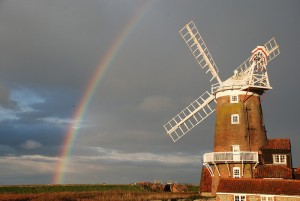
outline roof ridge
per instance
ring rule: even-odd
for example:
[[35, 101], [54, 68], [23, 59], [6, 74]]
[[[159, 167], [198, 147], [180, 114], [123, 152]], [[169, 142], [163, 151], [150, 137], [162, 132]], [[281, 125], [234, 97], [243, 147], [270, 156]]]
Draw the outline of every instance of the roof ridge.
[[242, 178], [221, 178], [218, 186], [217, 193], [244, 193], [263, 194], [286, 195], [300, 195], [300, 180], [288, 179], [262, 179]]
[[293, 171], [292, 168], [290, 168], [285, 165], [278, 165], [270, 164], [272, 165], [267, 164], [266, 165], [262, 165], [257, 167], [256, 169], [265, 168], [279, 168], [277, 167], [283, 168], [288, 170]]
[[259, 148], [263, 150], [264, 149], [278, 149], [287, 150], [291, 150], [291, 143], [289, 138], [270, 138], [272, 139], [267, 139], [266, 143], [262, 146]]

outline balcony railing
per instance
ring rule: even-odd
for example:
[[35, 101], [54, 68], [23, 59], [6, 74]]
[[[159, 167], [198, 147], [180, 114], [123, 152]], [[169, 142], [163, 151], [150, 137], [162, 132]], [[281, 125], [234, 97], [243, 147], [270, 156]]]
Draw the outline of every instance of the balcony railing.
[[217, 163], [258, 163], [258, 152], [247, 152], [243, 151], [241, 152], [217, 152], [205, 153], [203, 156], [203, 163], [212, 163], [210, 164]]
[[212, 94], [216, 94], [217, 91], [221, 91], [237, 89], [241, 89], [248, 86], [248, 82], [243, 80], [242, 81], [238, 81], [234, 82], [234, 81], [227, 83], [221, 83], [223, 84], [217, 83], [212, 85], [211, 88], [211, 92]]

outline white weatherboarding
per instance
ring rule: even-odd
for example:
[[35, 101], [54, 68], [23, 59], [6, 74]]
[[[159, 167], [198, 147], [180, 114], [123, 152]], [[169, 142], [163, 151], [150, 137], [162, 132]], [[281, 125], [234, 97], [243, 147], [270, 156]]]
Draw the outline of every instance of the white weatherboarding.
[[218, 69], [205, 43], [197, 29], [193, 21], [191, 21], [182, 28], [179, 32], [197, 61], [201, 68], [206, 70], [206, 73], [210, 73], [212, 76], [211, 80], [217, 80], [217, 82], [211, 86], [211, 92], [206, 91], [193, 102], [164, 125], [166, 132], [172, 139], [175, 143], [179, 139], [194, 127], [215, 111], [215, 106], [217, 93], [231, 89], [243, 91], [256, 90], [266, 90], [271, 89], [266, 68], [267, 63], [279, 55], [279, 47], [276, 42], [274, 37], [270, 39], [267, 43], [262, 46], [257, 46], [252, 52], [252, 56], [250, 57], [235, 70], [233, 76], [224, 81], [221, 80], [218, 74]]

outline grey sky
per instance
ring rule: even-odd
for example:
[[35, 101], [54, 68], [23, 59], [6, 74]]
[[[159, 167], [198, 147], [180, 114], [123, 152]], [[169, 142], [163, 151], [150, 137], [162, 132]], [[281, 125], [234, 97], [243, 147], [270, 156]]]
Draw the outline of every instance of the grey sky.
[[[178, 32], [190, 20], [194, 21], [207, 45], [220, 71], [219, 75], [223, 81], [231, 76], [234, 69], [250, 56], [252, 49], [266, 42], [274, 35], [279, 45], [281, 54], [269, 64], [268, 73], [272, 88], [263, 97], [263, 110], [269, 138], [290, 138], [292, 143], [293, 161], [295, 167], [300, 166], [300, 147], [296, 144], [299, 140], [298, 105], [300, 83], [298, 63], [300, 26], [300, 2], [296, 0], [278, 1], [232, 1], [165, 0], [154, 1], [138, 21], [118, 51], [116, 56], [106, 71], [95, 92], [78, 133], [66, 171], [64, 183], [125, 183], [168, 179], [191, 183], [199, 183], [202, 154], [213, 149], [214, 114], [195, 128], [178, 142], [174, 143], [164, 134], [163, 125], [196, 98], [210, 88], [209, 76], [200, 69]], [[91, 0], [87, 1], [73, 0], [1, 0], [0, 5], [0, 178], [0, 184], [18, 184], [51, 183], [65, 135], [81, 97], [99, 62], [131, 19], [138, 15], [140, 7], [148, 1], [128, 0]]]

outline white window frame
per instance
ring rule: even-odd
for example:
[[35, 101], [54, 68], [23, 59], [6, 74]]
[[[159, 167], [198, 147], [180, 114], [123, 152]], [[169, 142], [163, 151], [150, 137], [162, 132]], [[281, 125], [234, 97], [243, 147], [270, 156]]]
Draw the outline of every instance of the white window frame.
[[239, 124], [239, 114], [232, 114], [231, 117], [231, 124]]
[[287, 155], [281, 154], [273, 154], [273, 164], [287, 164]]
[[262, 195], [260, 196], [261, 200], [262, 201], [274, 201], [274, 196], [270, 195]]
[[[232, 172], [233, 178], [241, 178], [241, 176], [240, 167], [233, 167], [233, 174]], [[238, 174], [235, 173], [238, 172]]]
[[244, 194], [234, 194], [234, 201], [246, 201], [246, 195]]
[[239, 102], [238, 97], [238, 95], [230, 95], [230, 103], [238, 103]]
[[240, 145], [231, 145], [232, 147], [232, 152], [240, 152]]

